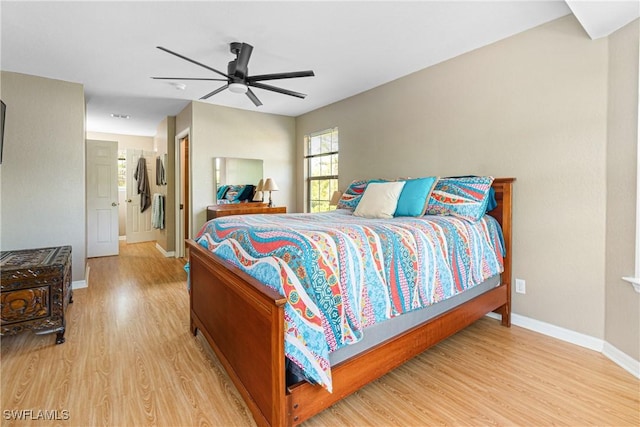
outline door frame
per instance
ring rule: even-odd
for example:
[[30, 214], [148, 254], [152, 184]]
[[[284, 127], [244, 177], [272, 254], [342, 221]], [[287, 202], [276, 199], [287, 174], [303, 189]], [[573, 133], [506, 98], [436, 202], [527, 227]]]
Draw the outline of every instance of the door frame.
[[191, 148], [192, 142], [190, 134], [190, 126], [175, 136], [175, 218], [175, 234], [176, 238], [175, 245], [175, 258], [182, 258], [186, 256], [186, 250], [185, 239], [191, 238], [191, 227], [187, 230], [185, 236], [185, 226], [180, 214], [180, 204], [183, 192], [186, 191], [186, 205], [183, 209], [185, 217], [190, 224], [192, 220], [191, 209], [192, 194], [191, 185], [192, 166], [191, 161], [191, 154], [192, 150], [189, 148], [186, 161], [187, 165], [187, 172], [186, 181], [183, 180], [181, 166], [181, 150], [180, 141], [186, 137]]

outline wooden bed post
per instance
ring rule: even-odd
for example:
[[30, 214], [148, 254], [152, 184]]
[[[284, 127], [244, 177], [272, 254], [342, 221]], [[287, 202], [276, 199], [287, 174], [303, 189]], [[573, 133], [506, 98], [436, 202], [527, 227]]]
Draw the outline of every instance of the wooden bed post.
[[503, 326], [510, 327], [511, 323], [512, 263], [512, 207], [513, 199], [512, 189], [515, 178], [498, 178], [494, 180], [493, 186], [496, 191], [496, 200], [499, 206], [488, 214], [497, 219], [502, 228], [505, 245], [505, 254], [504, 271], [501, 277], [502, 284], [506, 285], [507, 297], [507, 303], [495, 311], [502, 316], [501, 322]]

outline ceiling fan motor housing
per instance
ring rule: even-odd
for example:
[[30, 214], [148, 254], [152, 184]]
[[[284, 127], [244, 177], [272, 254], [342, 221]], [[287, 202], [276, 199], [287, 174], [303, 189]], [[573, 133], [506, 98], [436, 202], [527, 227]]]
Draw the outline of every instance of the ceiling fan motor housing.
[[237, 59], [233, 60], [228, 63], [227, 73], [230, 77], [229, 81], [232, 82], [242, 82], [245, 80], [238, 77], [236, 77]]

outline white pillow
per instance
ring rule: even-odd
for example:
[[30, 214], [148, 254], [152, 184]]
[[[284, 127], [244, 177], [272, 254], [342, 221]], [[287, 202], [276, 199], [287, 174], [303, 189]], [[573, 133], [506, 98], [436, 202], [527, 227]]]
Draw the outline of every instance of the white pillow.
[[405, 184], [404, 180], [395, 182], [370, 182], [367, 186], [359, 202], [354, 211], [353, 215], [368, 218], [392, 218], [396, 210], [399, 197]]

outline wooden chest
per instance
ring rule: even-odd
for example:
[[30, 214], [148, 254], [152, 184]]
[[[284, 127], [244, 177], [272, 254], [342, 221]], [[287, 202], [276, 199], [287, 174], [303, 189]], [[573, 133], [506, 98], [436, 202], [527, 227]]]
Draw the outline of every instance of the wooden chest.
[[65, 317], [67, 306], [72, 300], [71, 277], [71, 246], [9, 251], [0, 252], [1, 290], [1, 335], [12, 335], [29, 329], [37, 333], [49, 333], [56, 332], [56, 344], [63, 344], [66, 324]]

